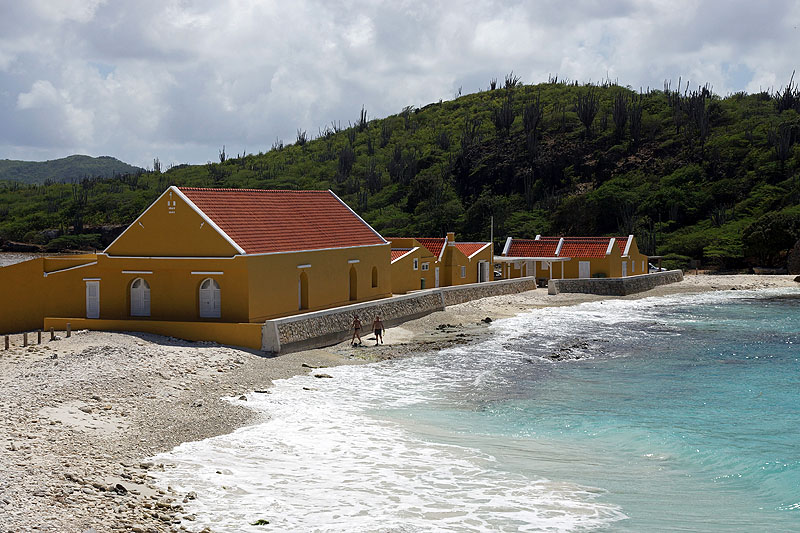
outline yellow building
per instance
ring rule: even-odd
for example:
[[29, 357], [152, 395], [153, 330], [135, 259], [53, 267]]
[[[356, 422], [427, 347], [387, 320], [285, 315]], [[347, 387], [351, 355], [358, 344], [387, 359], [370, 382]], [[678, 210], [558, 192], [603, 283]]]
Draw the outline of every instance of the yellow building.
[[61, 328], [69, 321], [73, 328], [141, 331], [260, 348], [262, 323], [267, 319], [390, 296], [391, 292], [390, 245], [331, 191], [281, 191], [183, 188], [171, 187], [100, 254], [38, 259], [0, 269], [0, 286], [11, 302], [20, 302], [0, 308], [0, 328], [6, 332], [52, 327]]
[[[392, 277], [393, 281], [393, 292], [399, 293], [417, 289], [451, 286], [488, 281], [492, 281], [492, 273], [491, 269], [493, 258], [491, 243], [475, 242], [456, 242], [454, 233], [450, 232], [444, 238], [391, 238], [393, 251], [398, 253], [397, 259], [393, 259]], [[408, 255], [399, 255], [404, 249]], [[422, 248], [422, 250], [412, 251], [416, 248]]]
[[534, 239], [518, 239], [508, 238], [500, 260], [504, 265], [504, 277], [511, 278], [526, 276], [533, 276], [539, 279], [587, 278], [592, 277], [624, 277], [643, 273], [647, 273], [647, 257], [640, 253], [633, 234], [626, 237], [546, 237], [538, 236]]
[[408, 238], [391, 238], [391, 268], [392, 292], [396, 294], [403, 294], [411, 291], [435, 287], [435, 269], [430, 266], [436, 265], [438, 260], [428, 249], [420, 244], [416, 239]]

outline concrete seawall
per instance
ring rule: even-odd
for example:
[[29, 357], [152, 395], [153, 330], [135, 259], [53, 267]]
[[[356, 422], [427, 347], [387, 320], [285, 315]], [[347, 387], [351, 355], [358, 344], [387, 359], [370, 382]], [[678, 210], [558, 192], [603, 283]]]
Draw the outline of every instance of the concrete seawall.
[[423, 290], [410, 294], [282, 318], [266, 321], [262, 329], [262, 351], [274, 353], [283, 353], [333, 345], [350, 338], [352, 334], [351, 326], [354, 313], [358, 313], [364, 324], [363, 333], [369, 332], [374, 316], [380, 314], [386, 327], [394, 326], [444, 309], [448, 306], [490, 296], [518, 293], [536, 289], [535, 280], [531, 278], [516, 279]]
[[548, 294], [553, 295], [561, 293], [578, 293], [613, 296], [623, 296], [646, 291], [658, 286], [683, 281], [683, 274], [681, 270], [670, 271], [619, 278], [601, 278], [567, 279], [560, 280], [552, 279], [548, 281]]

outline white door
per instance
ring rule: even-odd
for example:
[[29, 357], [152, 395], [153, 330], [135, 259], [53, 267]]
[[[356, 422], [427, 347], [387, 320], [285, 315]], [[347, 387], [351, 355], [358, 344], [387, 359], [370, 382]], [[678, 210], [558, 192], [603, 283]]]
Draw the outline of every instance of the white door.
[[440, 267], [436, 267], [435, 270], [435, 286], [437, 289], [440, 285], [439, 268]]
[[626, 277], [627, 275], [627, 262], [623, 261], [621, 265], [622, 267], [622, 277]]
[[86, 281], [86, 318], [93, 319], [99, 318], [99, 281]]
[[200, 317], [205, 318], [219, 318], [221, 315], [220, 294], [220, 290], [219, 286], [215, 280], [209, 278], [202, 282], [199, 293], [200, 306]]
[[478, 282], [480, 283], [489, 281], [489, 262], [483, 261], [478, 263]]
[[579, 261], [579, 278], [589, 278], [591, 274], [590, 271], [590, 261]]
[[142, 278], [138, 278], [131, 284], [131, 316], [150, 316], [150, 288], [148, 283]]

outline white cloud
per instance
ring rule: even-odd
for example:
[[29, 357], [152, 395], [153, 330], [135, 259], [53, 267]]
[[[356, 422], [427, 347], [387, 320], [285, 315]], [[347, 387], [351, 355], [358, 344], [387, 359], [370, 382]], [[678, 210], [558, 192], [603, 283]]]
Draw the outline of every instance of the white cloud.
[[223, 143], [232, 149], [265, 150], [277, 136], [291, 143], [298, 127], [313, 133], [333, 120], [355, 120], [363, 104], [372, 117], [398, 112], [402, 107], [450, 98], [461, 85], [465, 93], [487, 87], [489, 80], [514, 70], [527, 82], [545, 81], [549, 73], [582, 81], [610, 78], [634, 87], [660, 87], [664, 79], [690, 78], [693, 84], [711, 83], [719, 94], [785, 85], [794, 66], [800, 8], [792, 2], [775, 0], [765, 5], [737, 0], [698, 3], [688, 0], [625, 0], [560, 2], [555, 0], [491, 2], [440, 0], [432, 2], [351, 0], [298, 0], [291, 2], [255, 0], [142, 0], [135, 2], [88, 0], [38, 1], [10, 3], [0, 22], [0, 151], [0, 157], [56, 157], [76, 151], [111, 155], [145, 166], [157, 155], [164, 162], [203, 162], [214, 157]]

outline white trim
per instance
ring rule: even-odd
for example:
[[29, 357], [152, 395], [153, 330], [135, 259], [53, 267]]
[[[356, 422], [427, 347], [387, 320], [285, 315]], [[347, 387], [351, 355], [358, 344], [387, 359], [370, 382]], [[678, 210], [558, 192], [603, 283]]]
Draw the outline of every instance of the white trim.
[[476, 251], [472, 254], [468, 256], [468, 259], [471, 259], [476, 255], [480, 253], [484, 250], [489, 246], [492, 244], [490, 243], [486, 243], [485, 245]]
[[101, 281], [101, 278], [83, 278], [83, 281], [87, 282], [88, 281]]
[[43, 272], [43, 277], [54, 274], [68, 271], [89, 266], [97, 265], [97, 261], [75, 266], [49, 272]]
[[517, 257], [495, 256], [494, 259], [495, 262], [506, 263], [514, 263], [520, 261], [536, 261], [559, 262], [564, 262], [569, 261], [573, 258], [569, 257]]
[[623, 256], [629, 256], [630, 248], [633, 241], [633, 235], [629, 235], [627, 241], [624, 251]]
[[501, 255], [505, 256], [508, 254], [512, 241], [512, 237], [508, 237], [502, 252]]
[[[558, 256], [560, 252], [564, 242], [564, 237], [561, 237], [558, 244], [554, 255]], [[537, 241], [538, 239], [539, 235], [538, 237], [537, 235]]]
[[194, 275], [222, 275], [225, 273], [221, 271], [192, 271], [191, 274]]
[[201, 210], [183, 193], [175, 186], [170, 186], [169, 190], [174, 190], [182, 200], [194, 210], [213, 228], [241, 254], [246, 254], [246, 252], [224, 231], [207, 215]]
[[390, 245], [390, 243], [388, 242], [365, 245], [360, 245], [341, 247], [337, 247], [313, 249], [308, 249], [285, 251], [269, 252], [250, 254], [243, 254], [244, 257], [249, 257], [284, 254], [295, 253], [299, 253], [323, 251], [350, 249]]
[[153, 274], [153, 272], [151, 271], [146, 271], [126, 270], [122, 270], [121, 273], [124, 274]]
[[538, 240], [537, 241], [541, 239], [541, 234], [538, 234], [536, 235], [534, 240]]
[[438, 261], [441, 262], [442, 261], [443, 255], [446, 249], [448, 244], [448, 240], [447, 236], [445, 236], [444, 241], [444, 243], [441, 249], [438, 257]]
[[329, 188], [328, 192], [350, 211], [356, 217], [374, 233], [385, 243], [388, 244], [389, 242], [361, 217], [348, 205], [331, 190]]
[[405, 257], [415, 251], [419, 249], [419, 247], [413, 247], [405, 253], [397, 258], [391, 261], [390, 264], [392, 264], [401, 259]]
[[348, 260], [348, 264], [353, 264], [360, 263], [360, 260], [358, 259], [350, 259], [352, 260]]
[[610, 238], [608, 247], [606, 251], [605, 255], [610, 255], [613, 249], [615, 242], [616, 239], [612, 237], [613, 238]]
[[183, 260], [231, 260], [240, 257], [245, 257], [241, 255], [223, 256], [209, 256], [205, 257], [199, 256], [145, 256], [124, 256], [108, 255], [105, 251], [97, 254], [99, 255], [103, 255], [109, 258], [118, 259], [146, 259]]
[[309, 268], [313, 265], [309, 264], [302, 264], [297, 266], [298, 269]]

